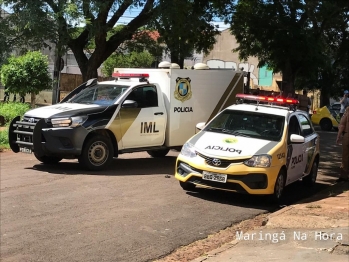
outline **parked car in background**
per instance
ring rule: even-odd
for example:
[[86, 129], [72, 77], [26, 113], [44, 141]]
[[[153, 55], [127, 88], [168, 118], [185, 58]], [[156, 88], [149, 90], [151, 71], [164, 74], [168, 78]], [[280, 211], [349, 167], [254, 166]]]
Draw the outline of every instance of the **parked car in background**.
[[338, 111], [339, 112], [341, 108], [341, 104], [339, 102], [335, 102], [329, 106], [330, 111], [331, 110]]
[[329, 106], [326, 106], [313, 110], [313, 114], [311, 116], [311, 120], [313, 124], [318, 125], [319, 125], [321, 129], [325, 131], [329, 131], [333, 129], [338, 129], [339, 122], [340, 118], [339, 114], [340, 108], [340, 103], [336, 102]]

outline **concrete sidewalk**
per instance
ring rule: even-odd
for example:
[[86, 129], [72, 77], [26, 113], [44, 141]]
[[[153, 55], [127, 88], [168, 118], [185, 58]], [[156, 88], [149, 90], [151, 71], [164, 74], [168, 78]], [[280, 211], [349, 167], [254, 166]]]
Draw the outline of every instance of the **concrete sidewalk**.
[[265, 225], [253, 231], [245, 232], [236, 232], [235, 240], [192, 261], [193, 262], [237, 262], [241, 261], [248, 262], [292, 261], [321, 262], [349, 262], [349, 182], [342, 182], [332, 186], [310, 198], [305, 200], [300, 203], [286, 207], [270, 215]]

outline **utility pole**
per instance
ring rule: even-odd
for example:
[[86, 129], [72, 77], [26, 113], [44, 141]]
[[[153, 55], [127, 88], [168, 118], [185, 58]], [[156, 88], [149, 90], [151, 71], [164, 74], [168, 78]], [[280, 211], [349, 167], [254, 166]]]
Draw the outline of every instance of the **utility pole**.
[[62, 58], [62, 46], [59, 39], [55, 49], [55, 59], [53, 75], [53, 79], [52, 96], [52, 104], [55, 104], [59, 102], [60, 94], [59, 88], [60, 84], [60, 72], [63, 70], [64, 66], [64, 61]]

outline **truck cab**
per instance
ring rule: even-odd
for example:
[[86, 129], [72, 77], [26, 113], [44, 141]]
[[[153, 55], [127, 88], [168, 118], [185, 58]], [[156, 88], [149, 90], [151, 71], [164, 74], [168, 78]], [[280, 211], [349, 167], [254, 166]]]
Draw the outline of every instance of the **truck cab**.
[[187, 139], [194, 135], [196, 130], [196, 123], [206, 121], [215, 114], [235, 102], [235, 94], [243, 89], [243, 73], [231, 70], [209, 70], [161, 69], [114, 69], [113, 76], [115, 80], [99, 82], [94, 78], [76, 88], [57, 104], [33, 109], [26, 112], [23, 118], [17, 117], [12, 120], [9, 129], [9, 142], [12, 152], [33, 153], [38, 160], [45, 164], [52, 164], [57, 163], [63, 159], [77, 159], [87, 170], [101, 170], [108, 166], [114, 157], [118, 157], [119, 154], [144, 151], [153, 157], [164, 157], [172, 149], [180, 149]]

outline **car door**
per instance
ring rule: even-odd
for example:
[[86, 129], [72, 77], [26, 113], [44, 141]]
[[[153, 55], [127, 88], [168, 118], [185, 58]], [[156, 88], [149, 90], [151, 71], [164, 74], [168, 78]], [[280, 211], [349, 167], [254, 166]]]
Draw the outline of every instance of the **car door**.
[[290, 116], [288, 126], [287, 136], [288, 140], [287, 160], [286, 164], [287, 168], [287, 178], [286, 185], [291, 183], [301, 178], [303, 175], [305, 168], [306, 160], [304, 155], [305, 151], [305, 143], [291, 143], [291, 135], [293, 134], [298, 135], [302, 135], [300, 124], [299, 120], [296, 113], [294, 114]]
[[161, 94], [154, 85], [145, 85], [134, 88], [124, 101], [129, 100], [137, 101], [137, 107], [131, 108], [121, 107], [120, 114], [122, 139], [121, 141], [123, 149], [130, 148], [135, 148], [156, 146], [163, 145], [165, 137], [165, 132], [167, 117], [164, 104], [160, 96]]
[[314, 154], [316, 147], [317, 139], [318, 137], [313, 127], [311, 122], [306, 115], [305, 115], [301, 113], [297, 115], [300, 124], [302, 137], [303, 136], [305, 138], [305, 142], [303, 147], [304, 155], [305, 165], [303, 173], [303, 176], [308, 174], [310, 172], [313, 161], [315, 156]]

